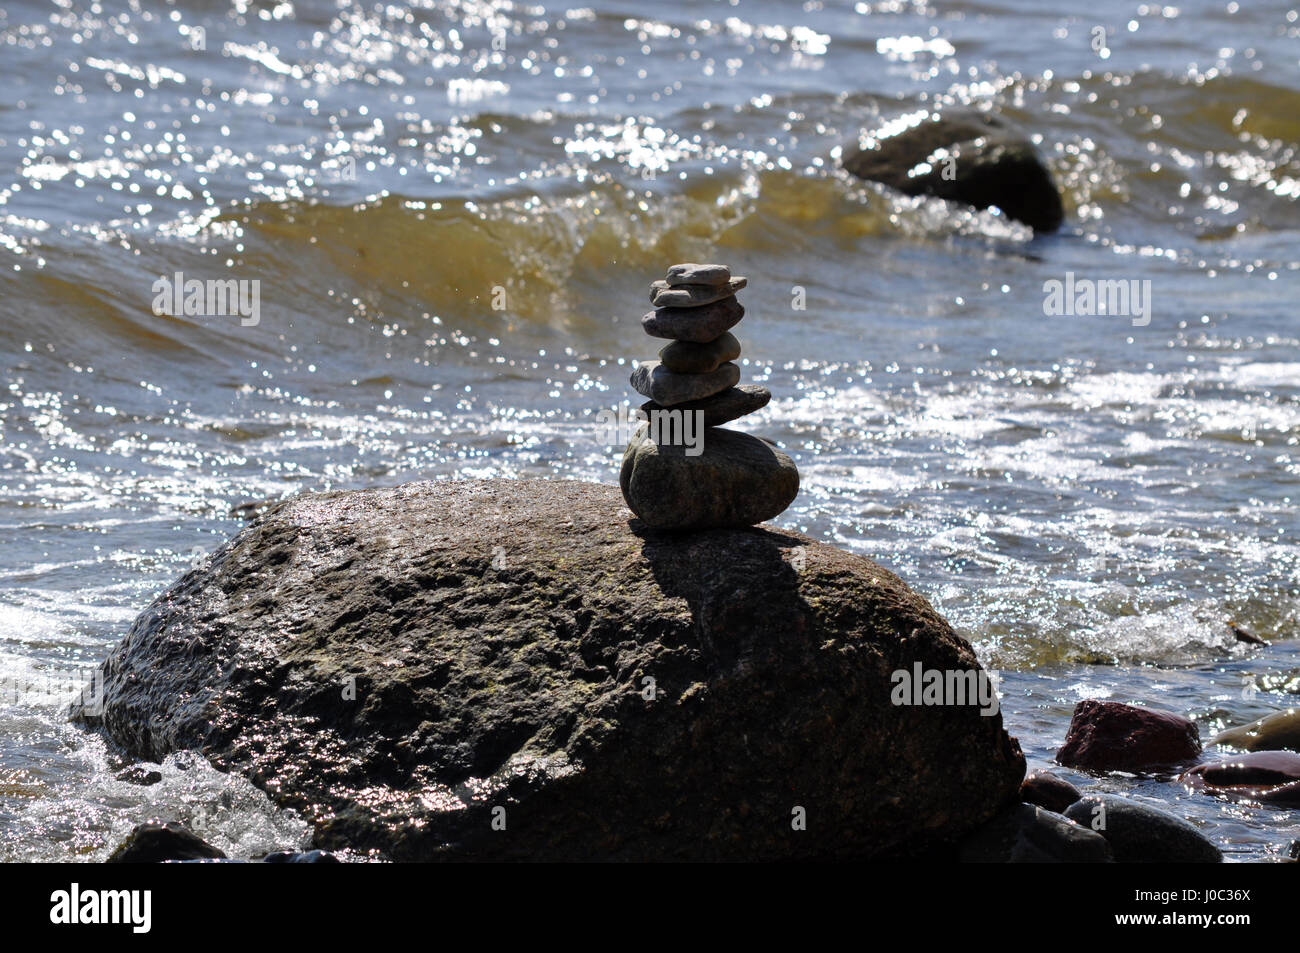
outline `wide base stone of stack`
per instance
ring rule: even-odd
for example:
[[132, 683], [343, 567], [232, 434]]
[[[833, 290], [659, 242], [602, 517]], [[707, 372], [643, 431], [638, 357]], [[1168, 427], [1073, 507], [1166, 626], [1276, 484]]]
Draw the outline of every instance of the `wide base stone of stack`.
[[943, 850], [1015, 800], [1025, 761], [998, 716], [984, 717], [975, 706], [904, 707], [890, 704], [892, 671], [977, 669], [971, 647], [897, 577], [868, 560], [796, 534], [760, 528], [706, 531], [681, 538], [640, 531], [613, 486], [568, 482], [438, 482], [306, 497], [272, 506], [201, 567], [187, 573], [142, 614], [104, 665], [103, 714], [76, 710], [131, 757], [157, 760], [179, 749], [197, 749], [221, 769], [242, 772], [280, 805], [301, 812], [315, 827], [315, 846], [371, 849], [396, 860], [778, 860], [912, 856]]

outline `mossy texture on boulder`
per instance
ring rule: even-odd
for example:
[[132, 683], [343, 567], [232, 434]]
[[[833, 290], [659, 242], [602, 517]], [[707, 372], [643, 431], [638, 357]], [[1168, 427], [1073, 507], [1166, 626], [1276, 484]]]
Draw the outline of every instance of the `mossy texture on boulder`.
[[1025, 761], [1000, 721], [973, 706], [900, 707], [890, 704], [890, 672], [902, 668], [968, 669], [978, 665], [968, 644], [897, 577], [868, 560], [795, 534], [758, 528], [658, 535], [630, 517], [615, 486], [555, 481], [463, 481], [310, 496], [274, 505], [148, 607], [105, 663], [103, 714], [78, 713], [135, 757], [159, 760], [174, 749], [198, 749], [223, 770], [236, 770], [315, 824], [315, 846], [377, 849], [392, 859], [759, 860], [904, 856], [944, 849], [1015, 800]]

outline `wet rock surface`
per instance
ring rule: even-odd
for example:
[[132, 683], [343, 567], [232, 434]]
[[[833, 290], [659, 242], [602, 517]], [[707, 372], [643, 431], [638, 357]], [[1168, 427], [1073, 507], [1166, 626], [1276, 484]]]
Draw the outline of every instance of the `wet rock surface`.
[[1246, 725], [1226, 730], [1215, 736], [1210, 743], [1211, 746], [1228, 747], [1249, 751], [1282, 750], [1300, 751], [1300, 708], [1291, 708], [1265, 717]]
[[909, 707], [892, 705], [890, 673], [917, 663], [939, 671], [977, 668], [971, 647], [897, 577], [864, 558], [792, 533], [753, 528], [677, 536], [638, 529], [613, 486], [556, 481], [457, 481], [311, 496], [272, 505], [200, 568], [187, 573], [144, 612], [104, 665], [103, 715], [79, 714], [134, 757], [156, 761], [175, 750], [197, 749], [223, 770], [237, 771], [314, 824], [316, 848], [376, 849], [392, 859], [632, 859], [757, 860], [910, 856], [951, 845], [1016, 800], [1025, 761], [1000, 721], [972, 706]]
[[1080, 701], [1075, 708], [1065, 742], [1055, 758], [1060, 765], [1096, 771], [1120, 770], [1133, 772], [1152, 771], [1182, 764], [1195, 759], [1201, 751], [1198, 728], [1189, 719], [1167, 712], [1113, 702], [1090, 700]]
[[949, 110], [941, 112], [920, 111], [891, 121], [863, 133], [858, 142], [844, 148], [842, 164], [847, 171], [863, 179], [880, 182], [909, 195], [930, 195], [983, 209], [993, 207], [1041, 232], [1058, 230], [1065, 217], [1060, 192], [1029, 139], [1000, 117], [971, 110]]
[[1108, 842], [1098, 834], [1065, 817], [1035, 805], [1020, 803], [992, 820], [963, 843], [958, 854], [959, 861], [965, 863], [1105, 863], [1113, 859]]
[[1020, 788], [1020, 799], [1025, 803], [1039, 806], [1059, 814], [1063, 813], [1071, 805], [1081, 798], [1081, 793], [1073, 784], [1047, 772], [1033, 772], [1026, 777]]
[[226, 855], [177, 822], [150, 821], [136, 826], [125, 840], [107, 858], [106, 863], [156, 863], [168, 861], [211, 859], [224, 859]]
[[1274, 751], [1268, 750], [1226, 756], [1221, 760], [1199, 765], [1186, 772], [1181, 779], [1190, 787], [1208, 794], [1275, 805], [1300, 806], [1300, 754], [1289, 751]]
[[1221, 851], [1187, 821], [1149, 805], [1113, 795], [1087, 795], [1066, 810], [1065, 816], [1102, 835], [1110, 845], [1116, 863], [1217, 863], [1222, 861]]

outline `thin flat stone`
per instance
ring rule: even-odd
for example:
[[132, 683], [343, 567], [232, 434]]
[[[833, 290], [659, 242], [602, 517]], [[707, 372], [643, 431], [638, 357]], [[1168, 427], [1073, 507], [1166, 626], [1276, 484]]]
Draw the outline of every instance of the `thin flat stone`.
[[[766, 405], [771, 400], [771, 391], [759, 385], [743, 385], [725, 390], [707, 398], [685, 402], [671, 407], [674, 411], [692, 412], [703, 411], [703, 427], [716, 427], [756, 411]], [[651, 400], [643, 404], [640, 409], [648, 417], [654, 412], [670, 409]]]
[[713, 285], [723, 285], [732, 277], [729, 269], [726, 265], [714, 264], [682, 263], [669, 266], [666, 279], [668, 285], [673, 286], [694, 284]]
[[733, 387], [739, 381], [740, 371], [737, 364], [727, 363], [706, 374], [681, 374], [670, 371], [657, 361], [642, 363], [632, 374], [629, 381], [636, 390], [661, 406], [668, 407], [709, 397]]
[[653, 282], [651, 286], [650, 301], [656, 307], [699, 307], [713, 303], [737, 292], [747, 286], [747, 279], [743, 277], [736, 277], [721, 285], [709, 285], [695, 284], [672, 286], [662, 280]]
[[662, 308], [648, 313], [642, 317], [642, 329], [651, 336], [698, 343], [705, 343], [715, 340], [735, 325], [744, 317], [745, 311], [733, 295], [703, 307], [685, 308]]
[[706, 373], [715, 369], [723, 363], [736, 360], [741, 354], [740, 342], [731, 333], [727, 332], [714, 340], [703, 344], [681, 341], [675, 341], [664, 346], [659, 352], [659, 359], [668, 370], [678, 373]]

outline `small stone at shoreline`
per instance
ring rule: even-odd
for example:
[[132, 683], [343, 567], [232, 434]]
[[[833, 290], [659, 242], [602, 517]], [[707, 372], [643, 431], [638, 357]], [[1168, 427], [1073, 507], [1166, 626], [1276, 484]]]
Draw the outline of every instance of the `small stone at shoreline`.
[[1190, 823], [1165, 811], [1115, 795], [1088, 795], [1065, 811], [1066, 817], [1097, 832], [1109, 842], [1115, 861], [1121, 863], [1219, 863], [1223, 860], [1221, 851]]
[[741, 346], [736, 337], [729, 332], [725, 332], [720, 337], [705, 343], [695, 343], [684, 341], [674, 341], [659, 350], [660, 361], [668, 370], [678, 373], [706, 373], [715, 369], [723, 363], [736, 360], [741, 355]]
[[1300, 708], [1291, 708], [1265, 717], [1249, 724], [1220, 732], [1210, 742], [1210, 746], [1225, 746], [1250, 751], [1279, 750], [1286, 749], [1300, 752]]
[[731, 277], [730, 269], [726, 265], [714, 264], [682, 263], [670, 266], [667, 271], [666, 281], [668, 285], [673, 286], [694, 284], [713, 285], [725, 285]]
[[744, 317], [745, 311], [733, 295], [714, 303], [696, 308], [661, 308], [648, 313], [642, 319], [643, 330], [650, 336], [699, 343], [711, 342], [732, 328]]
[[1076, 704], [1065, 742], [1055, 758], [1060, 765], [1096, 771], [1118, 770], [1136, 772], [1181, 764], [1195, 759], [1201, 751], [1198, 728], [1188, 719], [1171, 713], [1119, 703], [1087, 699]]
[[630, 377], [631, 384], [636, 391], [662, 406], [670, 407], [707, 398], [732, 388], [740, 379], [739, 366], [733, 363], [724, 363], [711, 372], [700, 374], [681, 374], [670, 371], [657, 361], [651, 361], [639, 365]]
[[737, 277], [721, 285], [687, 285], [671, 286], [664, 280], [652, 282], [650, 297], [651, 302], [656, 308], [671, 307], [700, 307], [716, 302], [741, 290], [747, 285], [747, 278]]
[[[767, 388], [757, 385], [740, 385], [723, 391], [710, 397], [675, 405], [671, 409], [689, 412], [702, 411], [704, 427], [715, 427], [739, 418], [760, 409], [770, 401], [771, 393]], [[640, 410], [648, 416], [655, 411], [669, 409], [653, 401], [649, 401], [641, 405]]]
[[168, 861], [207, 859], [224, 859], [226, 855], [177, 822], [148, 821], [135, 827], [123, 843], [116, 848], [107, 859], [105, 863], [154, 863]]
[[1068, 807], [1078, 801], [1082, 796], [1079, 790], [1072, 784], [1048, 772], [1041, 771], [1029, 774], [1021, 784], [1020, 795], [1022, 802], [1038, 806], [1062, 815]]
[[1095, 832], [1061, 815], [1031, 804], [1020, 803], [998, 815], [964, 841], [958, 850], [958, 861], [964, 863], [1104, 863], [1111, 861], [1111, 850], [1107, 840]]
[[278, 851], [267, 854], [261, 860], [265, 863], [289, 863], [298, 864], [313, 863], [336, 864], [342, 862], [336, 855], [328, 851], [316, 849], [305, 851]]
[[151, 786], [163, 780], [163, 775], [159, 771], [146, 768], [140, 765], [133, 765], [116, 774], [116, 780], [143, 786]]

